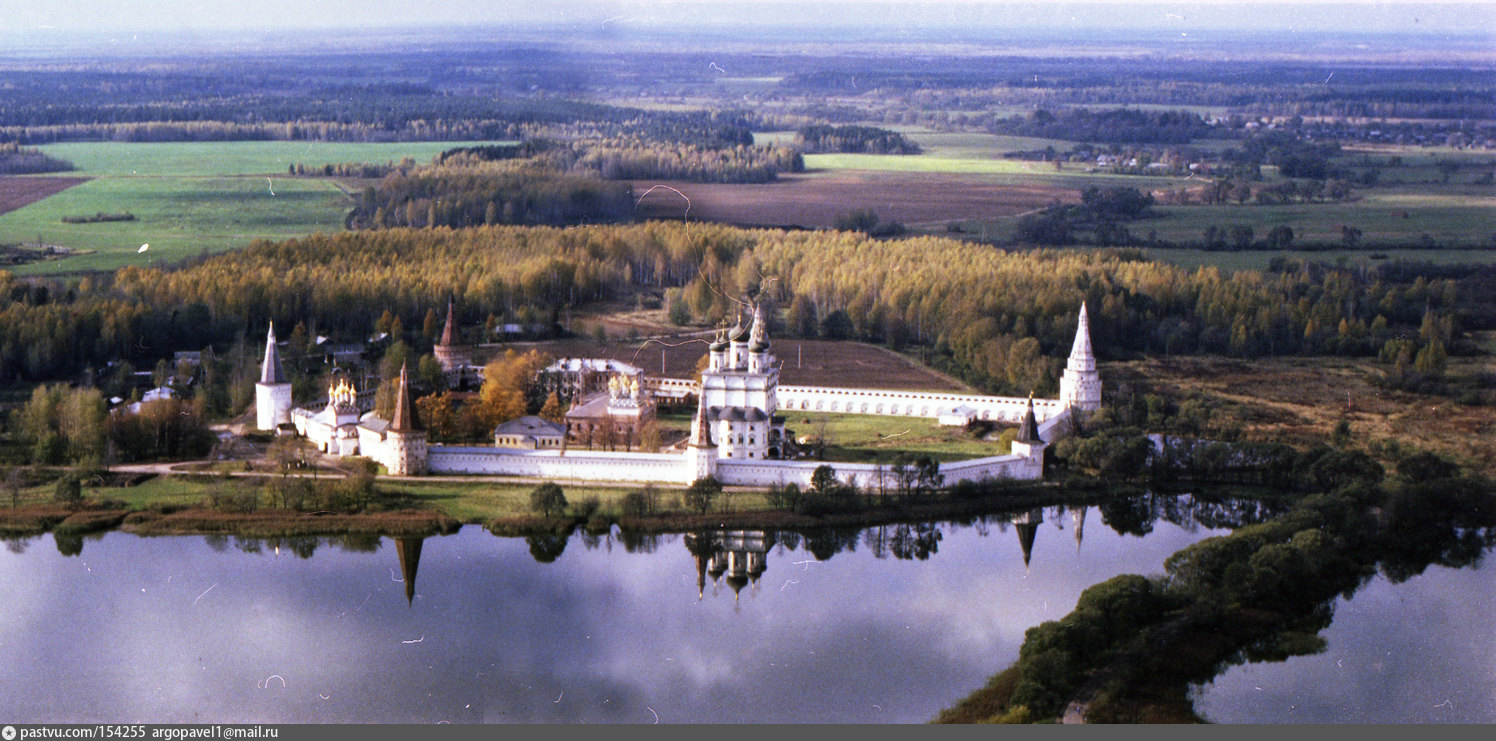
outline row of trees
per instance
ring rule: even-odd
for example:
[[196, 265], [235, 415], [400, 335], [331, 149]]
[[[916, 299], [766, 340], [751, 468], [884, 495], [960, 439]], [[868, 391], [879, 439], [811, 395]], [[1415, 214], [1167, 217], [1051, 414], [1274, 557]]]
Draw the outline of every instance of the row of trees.
[[15, 175], [70, 171], [76, 169], [71, 162], [50, 156], [35, 148], [21, 147], [16, 141], [0, 141], [0, 175]]

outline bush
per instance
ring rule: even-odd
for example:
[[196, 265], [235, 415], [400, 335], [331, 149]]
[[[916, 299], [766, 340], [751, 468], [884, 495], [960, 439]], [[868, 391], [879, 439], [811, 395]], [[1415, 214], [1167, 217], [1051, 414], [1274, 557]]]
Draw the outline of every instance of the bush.
[[634, 491], [625, 495], [621, 502], [621, 511], [623, 515], [633, 517], [647, 516], [655, 514], [658, 509], [658, 494], [652, 485], [646, 485], [643, 489]]
[[704, 514], [709, 510], [713, 502], [723, 489], [722, 485], [713, 477], [709, 476], [697, 480], [690, 486], [682, 496], [682, 502], [685, 507], [695, 510], [699, 513]]
[[54, 490], [54, 501], [61, 504], [74, 505], [81, 501], [81, 482], [74, 474], [68, 474], [57, 480]]
[[591, 518], [600, 508], [600, 501], [598, 497], [594, 495], [588, 496], [576, 502], [574, 506], [574, 512], [578, 517], [585, 518]]

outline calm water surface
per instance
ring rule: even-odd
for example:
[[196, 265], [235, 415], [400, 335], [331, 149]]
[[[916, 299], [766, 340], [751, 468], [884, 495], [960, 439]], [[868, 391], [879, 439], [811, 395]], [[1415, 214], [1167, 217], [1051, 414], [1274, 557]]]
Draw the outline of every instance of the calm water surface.
[[[793, 534], [663, 536], [652, 546], [578, 534], [551, 544], [495, 536], [475, 527], [421, 541], [315, 542], [279, 544], [185, 536], [142, 538], [116, 532], [87, 540], [77, 555], [63, 556], [51, 536], [9, 542], [0, 557], [0, 717], [7, 721], [302, 722], [925, 722], [1014, 660], [1027, 628], [1070, 612], [1082, 589], [1120, 573], [1159, 573], [1168, 554], [1218, 531], [1187, 519], [1129, 522], [1114, 530], [1097, 510], [1048, 509], [1030, 514], [1036, 523], [935, 524], [804, 537]], [[1023, 542], [1031, 535], [1031, 560], [1025, 565]]]
[[1328, 645], [1323, 653], [1275, 662], [1235, 666], [1196, 690], [1196, 711], [1210, 721], [1260, 723], [1496, 723], [1496, 635], [1492, 631], [1492, 617], [1496, 612], [1496, 569], [1484, 562], [1462, 569], [1431, 566], [1423, 573], [1397, 585], [1378, 575], [1348, 599], [1336, 599], [1333, 623], [1321, 633]]

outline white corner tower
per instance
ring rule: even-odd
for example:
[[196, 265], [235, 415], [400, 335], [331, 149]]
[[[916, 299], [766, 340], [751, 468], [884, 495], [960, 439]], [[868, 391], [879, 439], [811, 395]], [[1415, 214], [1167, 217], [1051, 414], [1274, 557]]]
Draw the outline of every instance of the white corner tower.
[[256, 409], [257, 429], [262, 430], [274, 430], [281, 424], [291, 423], [290, 414], [292, 406], [292, 384], [287, 380], [280, 362], [272, 323], [269, 329], [260, 380], [256, 383]]
[[1086, 305], [1083, 301], [1079, 314], [1077, 331], [1069, 358], [1060, 382], [1060, 401], [1062, 405], [1083, 411], [1094, 411], [1101, 407], [1101, 385], [1090, 339]]

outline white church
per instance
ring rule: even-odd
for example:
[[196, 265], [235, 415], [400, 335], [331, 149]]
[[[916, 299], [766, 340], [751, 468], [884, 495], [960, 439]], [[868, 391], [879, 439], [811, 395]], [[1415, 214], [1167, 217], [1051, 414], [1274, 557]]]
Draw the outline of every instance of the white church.
[[[293, 407], [290, 386], [281, 370], [272, 326], [256, 394], [257, 420], [260, 430], [293, 429], [328, 455], [361, 455], [381, 463], [392, 475], [473, 474], [578, 481], [687, 484], [710, 475], [725, 485], [764, 486], [794, 484], [805, 487], [822, 461], [785, 459], [787, 441], [782, 411], [812, 411], [924, 418], [945, 423], [987, 420], [1017, 423], [1020, 429], [1009, 453], [940, 464], [944, 482], [1042, 478], [1044, 448], [1068, 431], [1071, 418], [1100, 408], [1102, 396], [1084, 303], [1057, 400], [888, 390], [779, 385], [780, 363], [771, 352], [766, 321], [760, 308], [755, 306], [750, 327], [739, 322], [710, 343], [708, 363], [698, 382], [663, 379], [675, 386], [689, 385], [699, 398], [685, 452], [646, 453], [540, 447], [460, 446], [428, 445], [412, 404], [403, 367], [393, 421], [361, 409], [352, 386], [335, 381], [326, 404], [319, 409]], [[894, 485], [892, 470], [882, 464], [834, 463], [837, 479], [857, 487]]]

